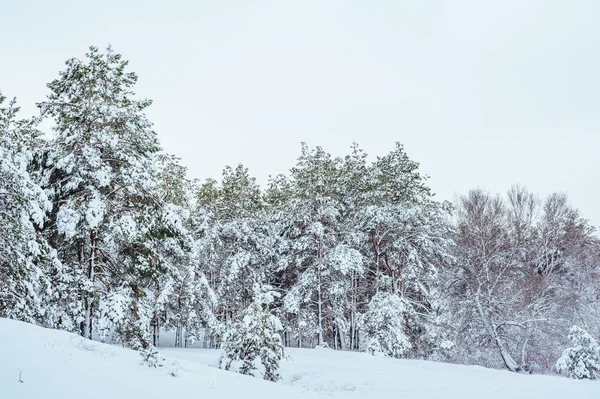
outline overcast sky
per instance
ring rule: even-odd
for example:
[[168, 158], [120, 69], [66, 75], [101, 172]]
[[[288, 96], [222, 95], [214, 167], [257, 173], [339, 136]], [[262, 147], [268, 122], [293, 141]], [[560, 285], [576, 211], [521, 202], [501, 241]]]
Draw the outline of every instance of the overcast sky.
[[129, 60], [131, 69], [139, 74], [138, 94], [155, 100], [148, 112], [165, 150], [180, 156], [194, 178], [219, 177], [224, 165], [246, 164], [262, 184], [270, 174], [285, 173], [296, 161], [302, 140], [312, 146], [320, 145], [336, 156], [346, 154], [352, 141], [358, 142], [372, 157], [392, 151], [395, 140], [403, 143], [410, 157], [420, 163], [440, 201], [478, 187], [501, 193], [517, 182], [544, 196], [553, 191], [566, 191], [574, 205], [596, 226], [600, 225], [600, 29], [600, 0], [408, 1], [162, 1], [2, 0], [0, 15], [0, 88], [7, 97], [17, 96], [26, 115], [35, 113], [34, 104], [48, 94], [45, 84], [56, 77], [68, 57], [82, 57], [89, 45], [104, 47], [109, 43]]

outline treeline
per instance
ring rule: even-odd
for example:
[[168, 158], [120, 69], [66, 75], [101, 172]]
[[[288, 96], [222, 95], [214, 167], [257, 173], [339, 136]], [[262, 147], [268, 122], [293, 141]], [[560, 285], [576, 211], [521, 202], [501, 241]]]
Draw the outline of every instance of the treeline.
[[[263, 191], [244, 166], [226, 167], [220, 181], [191, 179], [176, 157], [163, 153], [144, 111], [152, 102], [134, 97], [135, 74], [127, 70], [127, 61], [109, 49], [104, 54], [92, 47], [84, 60], [70, 59], [57, 79], [48, 84], [48, 98], [39, 104], [40, 117], [29, 120], [19, 119], [16, 103], [0, 96], [0, 315], [78, 333], [90, 339], [116, 340], [143, 351], [160, 345], [160, 331], [174, 331], [178, 347], [202, 339], [207, 346], [217, 346], [249, 308], [268, 308], [286, 346], [360, 350], [397, 357], [422, 358], [532, 372], [562, 371], [577, 378], [594, 378], [600, 371], [594, 365], [594, 337], [600, 336], [600, 245], [593, 228], [559, 192], [543, 200], [517, 185], [502, 197], [477, 189], [459, 197], [454, 204], [437, 201], [417, 165], [398, 143], [388, 154], [371, 161], [356, 144], [345, 157], [333, 157], [322, 149], [303, 146], [296, 165], [289, 174], [273, 177]], [[50, 141], [44, 140], [38, 123], [49, 118], [55, 133]], [[257, 299], [267, 297], [269, 303], [257, 307]], [[585, 351], [572, 351], [585, 340]]]

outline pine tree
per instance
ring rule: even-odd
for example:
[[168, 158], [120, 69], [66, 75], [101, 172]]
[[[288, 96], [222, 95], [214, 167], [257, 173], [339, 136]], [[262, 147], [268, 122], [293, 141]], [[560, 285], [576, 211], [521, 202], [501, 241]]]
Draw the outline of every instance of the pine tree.
[[[291, 273], [295, 274], [295, 282], [285, 298], [287, 312], [296, 314], [298, 327], [307, 322], [311, 325], [307, 332], [316, 331], [317, 345], [321, 346], [326, 344], [326, 333], [328, 325], [332, 320], [333, 310], [329, 295], [330, 288], [339, 276], [335, 269], [337, 265], [333, 252], [342, 243], [338, 234], [339, 218], [342, 207], [337, 184], [340, 173], [340, 160], [332, 156], [319, 147], [311, 151], [304, 143], [296, 167], [292, 168], [291, 185], [292, 197], [289, 206], [290, 217], [286, 229], [286, 236], [292, 246], [287, 262]], [[356, 266], [357, 262], [351, 264]]]
[[0, 317], [8, 317], [30, 322], [51, 324], [54, 315], [51, 309], [54, 292], [50, 282], [50, 275], [61, 272], [61, 264], [56, 258], [56, 254], [38, 231], [43, 225], [51, 205], [42, 189], [38, 186], [29, 169], [34, 157], [35, 148], [41, 144], [41, 133], [37, 130], [35, 120], [17, 120], [18, 107], [15, 100], [4, 106], [6, 98], [0, 94]]
[[219, 307], [218, 314], [222, 322], [226, 324], [232, 319], [237, 318], [254, 299], [257, 294], [253, 289], [269, 282], [269, 277], [277, 262], [278, 256], [277, 244], [278, 236], [266, 210], [262, 192], [254, 179], [242, 164], [234, 169], [227, 166], [223, 172], [223, 178], [221, 182], [210, 180], [201, 186], [197, 194], [198, 204], [197, 214], [204, 219], [201, 230], [197, 235], [203, 262], [209, 263], [209, 280], [218, 297]]
[[160, 340], [160, 326], [175, 330], [175, 346], [185, 346], [199, 338], [205, 329], [215, 327], [214, 310], [216, 303], [216, 297], [205, 276], [199, 246], [192, 233], [195, 228], [192, 215], [194, 207], [193, 193], [195, 189], [194, 183], [187, 179], [187, 169], [180, 164], [178, 159], [172, 155], [160, 154], [158, 158], [158, 197], [165, 206], [169, 220], [178, 234], [159, 240], [157, 251], [165, 265], [166, 273], [161, 276], [154, 287], [153, 317], [152, 321], [153, 335], [153, 344], [158, 347]]
[[166, 212], [154, 193], [157, 182], [155, 156], [160, 149], [156, 135], [144, 113], [151, 101], [134, 99], [133, 87], [138, 79], [134, 72], [126, 72], [128, 62], [110, 48], [103, 54], [91, 46], [85, 60], [71, 59], [66, 62], [67, 68], [60, 73], [60, 77], [47, 85], [51, 92], [46, 101], [38, 105], [44, 116], [53, 118], [55, 135], [48, 152], [42, 183], [53, 202], [52, 224], [46, 232], [70, 273], [71, 302], [65, 307], [64, 318], [71, 318], [73, 327], [81, 326], [81, 334], [91, 339], [93, 332], [93, 320], [99, 316], [96, 311], [109, 292], [116, 290], [129, 299], [117, 302], [128, 306], [114, 312], [127, 314], [126, 323], [118, 326], [121, 336], [147, 347], [149, 331], [145, 324], [148, 317], [148, 303], [141, 301], [150, 295], [148, 288], [164, 272], [160, 258], [156, 252], [156, 241], [174, 233]]
[[368, 310], [362, 315], [362, 321], [361, 326], [366, 336], [366, 351], [374, 355], [380, 353], [384, 354], [391, 357], [402, 358], [411, 348], [411, 343], [406, 333], [405, 318], [412, 310], [400, 296], [384, 292], [378, 292], [371, 300], [368, 306]]
[[449, 204], [435, 201], [424, 177], [419, 172], [417, 163], [409, 159], [402, 146], [397, 143], [395, 149], [372, 164], [365, 173], [363, 194], [365, 203], [359, 219], [368, 243], [365, 247], [366, 256], [371, 260], [370, 265], [371, 295], [382, 290], [399, 295], [410, 309], [404, 321], [406, 334], [410, 339], [413, 355], [424, 357], [430, 356], [438, 340], [432, 330], [437, 323], [439, 308], [437, 300], [440, 285], [439, 268], [447, 264], [451, 258], [452, 238], [452, 229], [448, 219]]
[[241, 320], [233, 324], [225, 333], [222, 340], [222, 353], [219, 360], [219, 368], [238, 372], [271, 381], [277, 381], [281, 378], [279, 372], [280, 362], [284, 356], [284, 348], [280, 334], [282, 327], [280, 320], [275, 316], [271, 314], [269, 308], [274, 298], [274, 292], [266, 292], [258, 295], [256, 299], [243, 314]]

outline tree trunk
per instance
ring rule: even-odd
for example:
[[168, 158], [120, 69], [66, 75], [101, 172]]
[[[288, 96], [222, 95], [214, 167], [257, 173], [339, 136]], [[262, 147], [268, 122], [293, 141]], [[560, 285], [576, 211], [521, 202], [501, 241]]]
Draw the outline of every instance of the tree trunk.
[[346, 346], [345, 337], [343, 331], [337, 326], [336, 330], [337, 330], [339, 337], [340, 345], [340, 349], [344, 351], [347, 349]]
[[354, 336], [356, 312], [357, 295], [356, 280], [356, 272], [353, 272], [352, 279], [352, 295], [351, 314], [350, 337], [350, 350], [354, 349]]
[[318, 270], [318, 284], [317, 288], [318, 294], [318, 345], [322, 345], [324, 340], [323, 337], [323, 315], [322, 306], [323, 304], [322, 299], [322, 295], [321, 278], [320, 267]]
[[391, 275], [391, 288], [392, 294], [396, 294], [395, 274], [395, 270], [390, 266], [388, 254], [389, 253], [385, 252], [384, 257], [384, 261], [387, 269], [390, 271]]
[[157, 312], [154, 312], [153, 323], [153, 344], [155, 347], [159, 347], [159, 334], [160, 330], [159, 319]]
[[531, 335], [531, 329], [529, 328], [525, 339], [522, 346], [521, 351], [521, 368], [523, 368], [527, 371], [531, 372], [527, 363], [527, 345]]
[[379, 277], [380, 255], [380, 246], [377, 242], [375, 236], [376, 238], [376, 231], [378, 231], [378, 227], [377, 230], [372, 232], [371, 233], [371, 238], [373, 249], [375, 253], [375, 267], [376, 265], [374, 281], [375, 283], [375, 293], [377, 294], [379, 291]]
[[517, 363], [511, 355], [509, 351], [506, 343], [502, 337], [498, 333], [498, 329], [494, 322], [484, 313], [483, 307], [481, 303], [480, 296], [479, 292], [475, 294], [475, 300], [477, 309], [480, 316], [486, 328], [496, 344], [504, 363], [506, 368], [510, 371], [514, 372], [518, 372], [521, 370]]
[[399, 263], [397, 267], [396, 275], [397, 283], [398, 296], [403, 296], [402, 288], [403, 290], [402, 283], [403, 285], [402, 278], [402, 265]]
[[178, 323], [176, 328], [175, 337], [175, 347], [179, 347], [180, 345], [180, 332], [181, 328], [180, 327], [180, 323]]
[[[92, 329], [93, 329], [92, 322], [92, 316], [93, 294], [88, 293], [85, 299], [85, 306], [84, 327], [83, 332], [85, 337], [91, 340], [93, 338]], [[93, 230], [90, 234], [90, 240], [91, 244], [90, 257], [88, 269], [88, 278], [93, 287], [94, 280], [95, 276], [95, 263], [96, 249], [97, 239], [96, 234]]]
[[334, 344], [334, 350], [338, 350], [338, 331], [337, 327], [334, 326], [333, 328]]

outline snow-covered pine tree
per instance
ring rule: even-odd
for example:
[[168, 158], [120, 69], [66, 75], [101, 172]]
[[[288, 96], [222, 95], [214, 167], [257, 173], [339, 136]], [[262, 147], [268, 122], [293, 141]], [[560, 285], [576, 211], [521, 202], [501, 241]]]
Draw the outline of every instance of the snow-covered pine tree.
[[276, 266], [279, 251], [277, 241], [279, 236], [266, 211], [262, 193], [254, 178], [250, 176], [247, 168], [240, 165], [234, 169], [230, 167], [224, 168], [222, 183], [210, 180], [201, 186], [197, 194], [198, 202], [197, 215], [203, 214], [206, 221], [198, 235], [203, 261], [209, 263], [208, 268], [209, 280], [217, 293], [219, 305], [218, 315], [223, 323], [227, 324], [231, 320], [237, 318], [249, 305], [257, 294], [253, 289], [269, 282], [269, 275]]
[[135, 99], [132, 90], [137, 80], [135, 73], [127, 71], [128, 62], [110, 48], [104, 54], [91, 46], [85, 59], [69, 59], [59, 78], [47, 84], [51, 92], [46, 101], [39, 104], [43, 116], [53, 119], [55, 136], [46, 155], [46, 167], [42, 183], [53, 203], [52, 222], [46, 232], [69, 273], [71, 296], [67, 298], [62, 319], [64, 329], [66, 319], [70, 319], [71, 330], [79, 329], [83, 336], [92, 338], [94, 319], [101, 316], [96, 310], [101, 307], [100, 303], [110, 292], [120, 292], [125, 298], [114, 303], [127, 304], [126, 308], [114, 311], [125, 315], [126, 322], [117, 326], [121, 336], [136, 346], [147, 346], [149, 341], [149, 328], [152, 311], [150, 303], [142, 300], [150, 295], [149, 288], [165, 270], [156, 251], [156, 241], [173, 234], [163, 209], [154, 192], [157, 183], [155, 157], [160, 148], [156, 135], [143, 112], [152, 101]]
[[199, 338], [207, 328], [213, 328], [215, 324], [213, 312], [216, 305], [216, 298], [205, 276], [198, 244], [194, 239], [192, 232], [195, 228], [191, 214], [194, 208], [193, 199], [194, 184], [187, 179], [187, 169], [181, 165], [176, 157], [166, 154], [158, 154], [158, 185], [157, 190], [160, 201], [164, 203], [169, 222], [179, 234], [159, 240], [157, 251], [163, 260], [167, 272], [161, 276], [154, 288], [154, 314], [152, 322], [154, 346], [159, 346], [161, 326], [175, 331], [175, 346], [184, 346]]
[[368, 272], [370, 260], [369, 252], [368, 231], [365, 227], [365, 209], [369, 199], [369, 183], [367, 177], [369, 173], [369, 166], [366, 161], [367, 154], [354, 142], [351, 147], [352, 153], [345, 156], [339, 165], [340, 175], [338, 179], [338, 194], [341, 207], [337, 231], [341, 245], [337, 248], [344, 247], [352, 251], [346, 251], [348, 265], [354, 264], [353, 268], [348, 268], [342, 273], [338, 273], [331, 297], [333, 309], [335, 332], [334, 348], [343, 349], [359, 349], [358, 336], [359, 310], [364, 309], [370, 296], [368, 280]]
[[566, 348], [561, 356], [556, 363], [556, 368], [558, 372], [566, 375], [571, 378], [578, 379], [590, 379], [594, 380], [600, 378], [600, 344], [586, 331], [580, 327], [575, 325], [570, 328], [568, 336], [570, 347]]
[[361, 318], [361, 327], [366, 336], [366, 341], [364, 349], [369, 353], [375, 355], [381, 353], [390, 357], [401, 358], [411, 349], [411, 344], [406, 332], [405, 320], [408, 313], [413, 311], [412, 307], [406, 303], [404, 299], [397, 295], [381, 291], [376, 294], [371, 300], [366, 311]]
[[284, 348], [280, 334], [282, 327], [280, 320], [270, 312], [270, 306], [277, 294], [272, 291], [267, 291], [257, 295], [257, 297], [243, 314], [241, 320], [233, 323], [226, 331], [222, 339], [222, 353], [219, 360], [219, 367], [223, 369], [237, 372], [271, 381], [277, 381], [281, 378], [279, 372], [280, 362], [285, 355]]
[[396, 294], [402, 297], [406, 306], [412, 309], [406, 313], [405, 324], [405, 332], [410, 339], [413, 356], [428, 357], [438, 344], [433, 329], [437, 322], [438, 313], [439, 267], [448, 263], [451, 256], [452, 238], [451, 226], [448, 219], [449, 204], [435, 201], [424, 176], [419, 173], [418, 164], [409, 159], [401, 144], [397, 143], [395, 149], [372, 164], [365, 175], [364, 191], [363, 195], [366, 199], [360, 220], [369, 244], [365, 246], [367, 256], [370, 260], [371, 295], [382, 290]]
[[339, 218], [342, 207], [338, 187], [339, 168], [340, 160], [331, 156], [320, 147], [310, 150], [304, 143], [296, 166], [291, 171], [291, 196], [288, 211], [290, 215], [285, 231], [286, 237], [291, 244], [287, 267], [295, 281], [284, 299], [288, 313], [295, 313], [299, 330], [303, 321], [314, 321], [314, 326], [307, 331], [316, 330], [316, 344], [320, 346], [326, 344], [326, 336], [333, 318], [332, 306], [329, 295], [331, 286], [340, 277], [332, 267], [336, 264], [330, 256], [337, 246], [342, 243], [338, 234]]
[[263, 212], [264, 206], [261, 191], [254, 178], [250, 176], [248, 169], [239, 164], [235, 169], [228, 167], [223, 171], [223, 178], [219, 188], [218, 207], [219, 211], [215, 214], [219, 220], [219, 228], [218, 232], [220, 243], [225, 251], [222, 264], [219, 273], [219, 284], [217, 292], [224, 311], [228, 312], [223, 319], [238, 316], [240, 312], [247, 308], [255, 295], [253, 289], [258, 286], [266, 280], [264, 267], [267, 263], [263, 257], [263, 250], [268, 249], [265, 242], [265, 232], [263, 221]]
[[29, 168], [34, 156], [35, 147], [41, 144], [41, 133], [37, 130], [35, 121], [17, 119], [18, 108], [14, 99], [5, 105], [6, 98], [0, 94], [0, 317], [8, 317], [34, 323], [52, 323], [53, 314], [51, 307], [53, 292], [50, 282], [50, 273], [60, 273], [61, 266], [56, 257], [55, 251], [51, 249], [44, 238], [39, 234], [39, 230], [43, 225], [51, 205], [43, 191], [31, 176]]
[[[447, 205], [435, 202], [418, 169], [418, 164], [410, 160], [400, 144], [391, 153], [371, 164], [366, 164], [366, 156], [355, 143], [351, 154], [342, 159], [332, 157], [320, 148], [311, 151], [304, 145], [297, 166], [292, 169], [291, 180], [279, 178], [270, 195], [278, 201], [285, 200], [285, 208], [289, 212], [288, 225], [284, 230], [289, 243], [285, 276], [292, 276], [284, 301], [284, 309], [288, 315], [286, 325], [290, 327], [295, 316], [297, 326], [309, 334], [317, 330], [317, 344], [330, 337], [334, 347], [356, 347], [358, 342], [357, 315], [380, 289], [393, 292], [402, 297], [413, 310], [405, 320], [415, 356], [428, 356], [435, 346], [432, 330], [437, 314], [436, 292], [438, 288], [437, 267], [448, 259], [450, 243], [450, 226], [447, 220]], [[346, 254], [353, 254], [352, 269], [336, 268], [336, 262], [330, 262], [340, 250], [345, 249]]]

